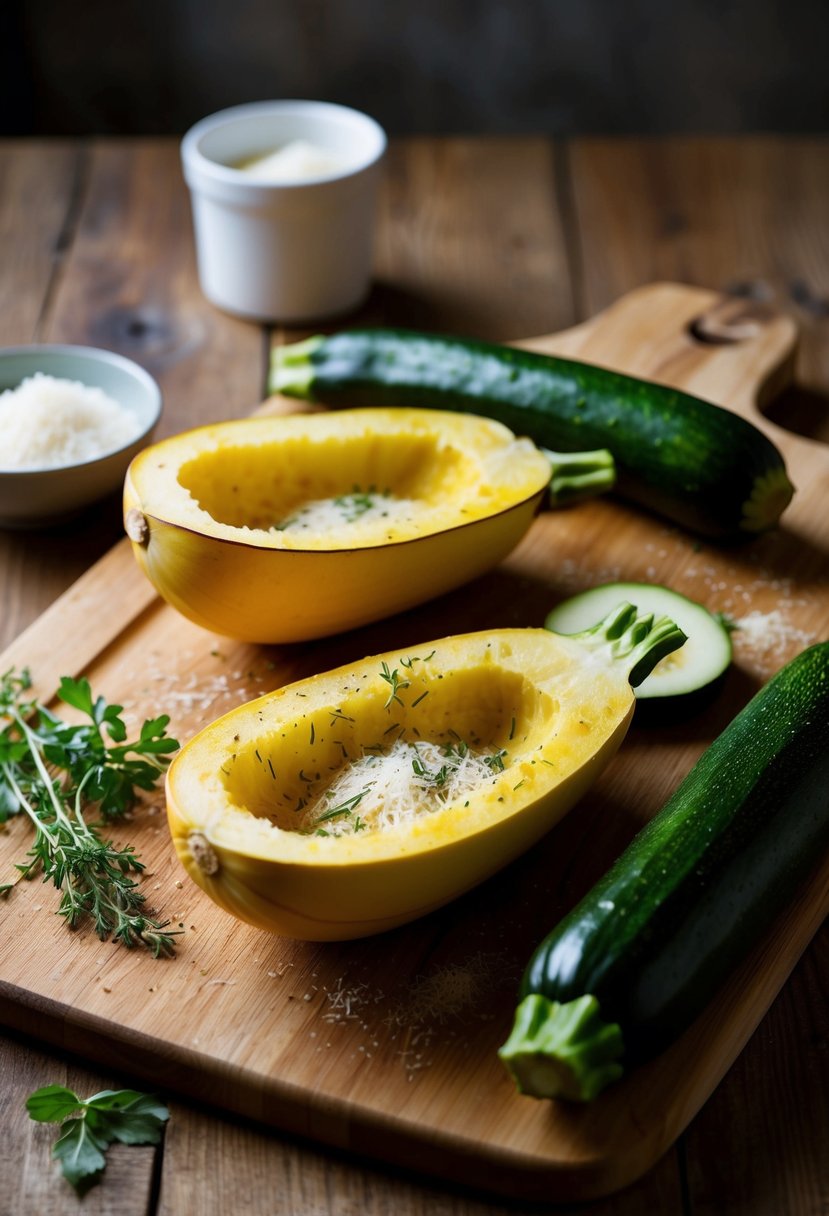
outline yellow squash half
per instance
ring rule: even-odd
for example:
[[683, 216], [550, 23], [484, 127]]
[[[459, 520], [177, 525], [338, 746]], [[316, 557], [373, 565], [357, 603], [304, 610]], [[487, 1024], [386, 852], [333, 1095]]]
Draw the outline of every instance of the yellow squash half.
[[124, 492], [125, 526], [140, 565], [162, 596], [184, 615], [210, 630], [252, 642], [292, 642], [343, 631], [411, 607], [476, 577], [503, 559], [524, 535], [541, 503], [552, 473], [549, 460], [533, 445], [492, 420], [431, 410], [367, 409], [226, 422], [184, 433], [147, 448], [130, 464]]
[[[189, 873], [219, 905], [240, 918], [277, 933], [308, 940], [348, 939], [386, 930], [432, 911], [486, 878], [535, 843], [581, 797], [619, 747], [635, 705], [628, 675], [650, 647], [653, 652], [644, 672], [684, 639], [670, 622], [638, 619], [636, 626], [565, 638], [540, 629], [514, 629], [449, 637], [403, 653], [388, 653], [295, 683], [234, 710], [198, 734], [173, 761], [167, 777], [168, 816], [175, 847]], [[358, 806], [338, 818], [350, 830], [331, 836], [332, 818], [308, 822], [307, 811], [345, 768], [364, 755], [388, 753], [395, 741], [435, 743], [449, 751], [462, 745], [501, 759], [477, 790], [396, 825], [357, 830]]]

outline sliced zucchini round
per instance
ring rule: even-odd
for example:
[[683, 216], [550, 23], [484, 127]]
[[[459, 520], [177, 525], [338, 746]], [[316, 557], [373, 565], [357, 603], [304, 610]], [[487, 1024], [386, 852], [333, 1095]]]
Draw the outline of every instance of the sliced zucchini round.
[[685, 645], [660, 661], [651, 674], [634, 690], [638, 700], [687, 697], [709, 687], [722, 676], [731, 662], [732, 648], [729, 632], [723, 623], [700, 604], [664, 586], [632, 582], [601, 585], [583, 592], [561, 603], [549, 613], [545, 621], [545, 628], [560, 634], [578, 634], [605, 617], [612, 608], [623, 602], [633, 603], [639, 610], [659, 616], [667, 615], [676, 622], [687, 636]]

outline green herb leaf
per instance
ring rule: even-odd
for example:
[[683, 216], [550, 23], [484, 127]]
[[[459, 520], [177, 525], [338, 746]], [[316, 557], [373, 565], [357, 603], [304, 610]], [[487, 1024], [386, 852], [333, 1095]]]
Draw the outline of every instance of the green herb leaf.
[[19, 812], [20, 808], [20, 802], [13, 790], [4, 784], [0, 784], [0, 824], [5, 823], [7, 819]]
[[78, 1190], [96, 1180], [106, 1166], [104, 1152], [108, 1143], [97, 1136], [85, 1118], [70, 1119], [65, 1125], [65, 1130], [53, 1147], [52, 1157], [60, 1161], [64, 1177]]
[[56, 1085], [49, 1085], [39, 1089], [30, 1095], [26, 1102], [26, 1108], [32, 1120], [40, 1122], [62, 1122], [82, 1105], [82, 1100], [72, 1091], [64, 1086]]
[[163, 1122], [169, 1118], [169, 1111], [165, 1104], [154, 1095], [128, 1089], [101, 1091], [86, 1100], [87, 1105], [94, 1106], [96, 1110], [127, 1112], [133, 1114], [151, 1114]]
[[128, 1145], [149, 1145], [159, 1143], [164, 1125], [151, 1115], [113, 1113], [107, 1117], [107, 1125], [113, 1140]]
[[59, 1160], [65, 1177], [77, 1190], [82, 1191], [98, 1180], [106, 1164], [105, 1151], [115, 1141], [129, 1145], [158, 1144], [170, 1112], [157, 1097], [132, 1090], [105, 1090], [83, 1100], [65, 1086], [51, 1085], [35, 1091], [25, 1103], [30, 1116], [35, 1121], [63, 1123], [63, 1130], [52, 1151], [53, 1158]]
[[89, 716], [93, 715], [94, 704], [92, 699], [89, 681], [84, 678], [74, 679], [65, 676], [61, 678], [58, 694], [65, 703], [78, 709]]
[[87, 1099], [88, 1119], [94, 1115], [96, 1131], [100, 1128], [110, 1139], [133, 1145], [158, 1143], [165, 1123], [170, 1116], [167, 1107], [154, 1096], [130, 1090], [106, 1091]]

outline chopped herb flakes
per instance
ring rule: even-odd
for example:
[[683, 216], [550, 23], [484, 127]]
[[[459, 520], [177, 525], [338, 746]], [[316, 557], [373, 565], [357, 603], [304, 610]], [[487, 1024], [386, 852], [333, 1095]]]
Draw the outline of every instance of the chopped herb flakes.
[[297, 826], [303, 831], [321, 835], [320, 825], [325, 824], [324, 835], [340, 836], [398, 826], [422, 814], [436, 811], [447, 805], [466, 796], [490, 784], [505, 767], [506, 750], [488, 753], [473, 750], [464, 741], [441, 743], [422, 741], [411, 743], [398, 739], [386, 753], [368, 752], [342, 769], [327, 790], [304, 810]]
[[330, 532], [356, 524], [380, 522], [391, 523], [408, 521], [424, 509], [416, 500], [393, 496], [389, 489], [381, 490], [372, 485], [365, 489], [355, 485], [350, 492], [312, 500], [300, 505], [272, 527], [274, 531], [294, 534]]

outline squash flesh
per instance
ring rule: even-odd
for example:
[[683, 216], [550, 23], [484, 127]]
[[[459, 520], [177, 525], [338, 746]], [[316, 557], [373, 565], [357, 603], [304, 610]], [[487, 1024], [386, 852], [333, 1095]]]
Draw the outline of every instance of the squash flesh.
[[[202, 428], [149, 447], [133, 461], [124, 487], [125, 516], [137, 511], [147, 524], [147, 538], [132, 545], [137, 559], [162, 596], [197, 624], [243, 640], [269, 642], [305, 640], [355, 627], [419, 603], [476, 577], [505, 557], [526, 531], [542, 501], [550, 477], [550, 461], [530, 443], [489, 420], [425, 410], [357, 410], [331, 415], [254, 419]], [[330, 524], [324, 528], [284, 526], [299, 512], [321, 500], [332, 504]], [[336, 511], [332, 505], [353, 494], [372, 497], [376, 510]]]
[[[447, 639], [417, 648], [411, 655], [389, 654], [291, 685], [232, 712], [197, 736], [173, 763], [168, 776], [168, 813], [176, 849], [192, 876], [229, 912], [274, 931], [314, 940], [358, 936], [401, 924], [452, 899], [494, 872], [539, 839], [587, 789], [623, 738], [635, 703], [625, 673], [596, 659], [579, 644], [541, 630], [506, 630]], [[485, 750], [505, 750], [504, 769], [462, 802], [448, 803], [400, 826], [332, 838], [296, 831], [298, 804], [324, 789], [347, 761], [380, 743], [392, 724], [394, 737], [453, 743], [459, 738]], [[218, 864], [215, 874], [206, 874], [190, 846], [192, 835], [209, 845]], [[380, 676], [383, 662], [410, 682], [388, 707], [389, 684]]]
[[[450, 503], [478, 518], [498, 492], [491, 482], [481, 483], [477, 495], [469, 492], [482, 470], [460, 447], [437, 443], [437, 434], [423, 435], [414, 431], [403, 436], [362, 434], [349, 437], [291, 437], [279, 442], [209, 450], [181, 466], [177, 481], [215, 522], [226, 527], [262, 531], [277, 527], [277, 534], [256, 541], [279, 547], [327, 548], [408, 539], [428, 523], [431, 514], [438, 523]], [[388, 523], [344, 518], [322, 534], [311, 532], [296, 538], [284, 529], [284, 522], [311, 500], [344, 498], [355, 491], [385, 495], [389, 502], [402, 501], [408, 505], [408, 517]]]

